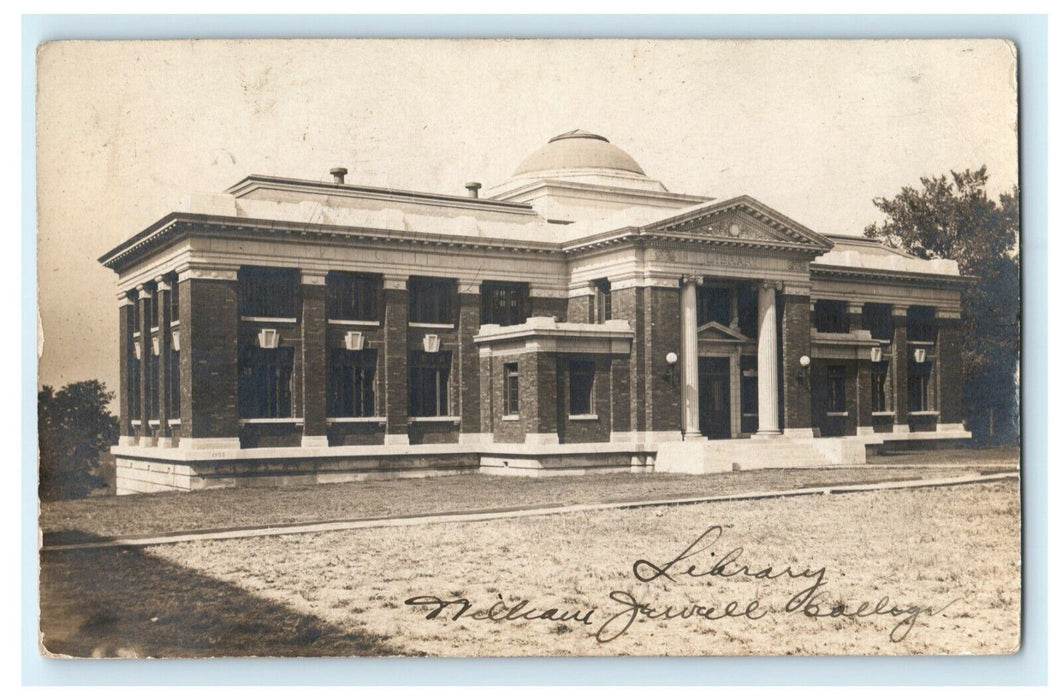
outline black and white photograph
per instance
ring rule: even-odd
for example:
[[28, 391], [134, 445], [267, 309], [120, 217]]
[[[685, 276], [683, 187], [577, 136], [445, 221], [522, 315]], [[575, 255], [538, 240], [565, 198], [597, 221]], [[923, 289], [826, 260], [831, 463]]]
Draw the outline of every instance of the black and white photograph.
[[1008, 40], [251, 39], [45, 42], [36, 53], [40, 654], [50, 658], [1006, 655], [1022, 649], [1020, 181], [1018, 162], [1018, 48]]

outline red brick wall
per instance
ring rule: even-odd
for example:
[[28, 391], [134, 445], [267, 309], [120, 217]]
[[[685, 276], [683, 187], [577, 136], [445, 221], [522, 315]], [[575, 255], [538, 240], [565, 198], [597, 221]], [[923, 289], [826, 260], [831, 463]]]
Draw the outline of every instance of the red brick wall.
[[454, 356], [454, 367], [452, 371], [457, 383], [457, 392], [458, 403], [454, 405], [461, 418], [460, 433], [480, 433], [480, 398], [478, 349], [473, 341], [473, 337], [479, 330], [480, 295], [462, 293], [457, 296], [459, 300], [457, 350]]
[[407, 435], [408, 404], [408, 340], [407, 333], [408, 311], [408, 299], [406, 290], [384, 290], [384, 342], [383, 365], [384, 386], [382, 407], [387, 417], [387, 434]]
[[[119, 307], [119, 384], [120, 388], [118, 392], [119, 406], [119, 435], [129, 436], [134, 434], [130, 422], [130, 405], [132, 384], [130, 373], [133, 357], [132, 335], [134, 331], [133, 322], [133, 307], [127, 304]], [[139, 400], [138, 396], [133, 400]]]
[[238, 288], [236, 281], [191, 279], [178, 283], [182, 338], [181, 369], [181, 410], [182, 434], [194, 438], [238, 436], [237, 393]]
[[783, 420], [782, 425], [784, 429], [805, 429], [811, 427], [811, 393], [805, 369], [800, 365], [799, 357], [811, 355], [810, 338], [810, 301], [808, 296], [784, 295], [782, 299], [782, 356], [783, 370], [781, 376], [781, 382], [783, 390]]
[[679, 352], [681, 345], [680, 291], [677, 285], [673, 288], [652, 287], [648, 289], [647, 315], [649, 320], [649, 326], [645, 350], [646, 391], [644, 395], [650, 398], [646, 420], [646, 429], [650, 431], [675, 431], [681, 429], [681, 388], [662, 380], [667, 368], [665, 357], [668, 352]]
[[[586, 355], [558, 354], [556, 364], [556, 376], [554, 384], [556, 395], [554, 403], [557, 412], [558, 434], [561, 443], [607, 442], [610, 438], [611, 422], [611, 409], [610, 394], [611, 388], [610, 355]], [[575, 360], [592, 360], [594, 364], [594, 409], [597, 419], [583, 420], [570, 420], [569, 389], [569, 362]]]
[[[540, 400], [553, 400], [554, 387], [542, 388], [537, 383], [537, 366], [535, 353], [523, 353], [518, 355], [506, 355], [493, 357], [490, 364], [492, 397], [489, 403], [492, 408], [493, 437], [496, 442], [509, 443], [523, 443], [529, 425], [533, 425], [537, 430]], [[514, 362], [518, 364], [519, 384], [519, 420], [504, 420], [505, 410], [504, 392], [505, 380], [505, 365]]]
[[892, 353], [892, 360], [889, 367], [889, 372], [893, 375], [895, 424], [900, 425], [907, 425], [908, 419], [907, 396], [908, 396], [907, 365], [908, 352], [907, 347], [907, 320], [906, 315], [893, 314], [894, 331]]
[[[567, 300], [567, 312], [566, 316], [569, 322], [576, 323], [591, 323], [592, 297], [588, 295], [580, 296], [572, 297]], [[615, 313], [615, 307], [613, 307], [613, 318], [616, 318]]]
[[[962, 422], [962, 373], [961, 350], [961, 331], [958, 319], [938, 319], [938, 364], [940, 375], [940, 391], [939, 402], [940, 422], [952, 424]], [[1009, 389], [1005, 387], [1000, 388], [1005, 391]]]
[[302, 414], [304, 419], [303, 434], [309, 436], [321, 436], [326, 434], [326, 425], [325, 421], [327, 409], [326, 400], [327, 359], [326, 348], [327, 323], [326, 316], [326, 287], [322, 285], [302, 285], [301, 343], [302, 347], [301, 373], [302, 393]]
[[567, 317], [569, 303], [569, 299], [542, 297], [531, 297], [531, 316], [546, 317], [556, 317], [560, 322], [564, 322]]

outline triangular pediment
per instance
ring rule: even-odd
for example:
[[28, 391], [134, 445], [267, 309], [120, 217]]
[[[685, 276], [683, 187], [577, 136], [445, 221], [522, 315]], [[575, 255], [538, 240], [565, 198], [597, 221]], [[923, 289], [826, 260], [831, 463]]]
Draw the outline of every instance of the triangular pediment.
[[713, 321], [702, 325], [697, 330], [697, 334], [698, 340], [711, 341], [737, 342], [742, 343], [746, 342], [750, 339], [741, 333], [737, 329], [726, 326], [718, 322]]
[[834, 246], [830, 240], [748, 196], [740, 197], [706, 205], [656, 222], [644, 227], [647, 231], [662, 233], [677, 233], [696, 234], [707, 239], [753, 246], [803, 248], [821, 253], [829, 250]]

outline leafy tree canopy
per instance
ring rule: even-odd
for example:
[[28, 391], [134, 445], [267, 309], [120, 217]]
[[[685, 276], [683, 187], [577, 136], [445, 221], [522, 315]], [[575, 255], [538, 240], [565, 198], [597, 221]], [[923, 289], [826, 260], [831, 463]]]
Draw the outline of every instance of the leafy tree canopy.
[[948, 175], [921, 178], [921, 188], [905, 187], [894, 198], [877, 197], [873, 203], [885, 214], [885, 220], [865, 227], [864, 234], [924, 259], [941, 258], [956, 259], [962, 274], [970, 278], [963, 297], [963, 328], [964, 412], [976, 436], [987, 440], [1012, 440], [1018, 436], [1017, 392], [1015, 382], [1020, 345], [1020, 260], [1017, 246], [1020, 223], [1018, 187], [1000, 195], [998, 202], [988, 197], [986, 187], [989, 177], [985, 165], [977, 170], [953, 171]]
[[40, 467], [40, 484], [39, 491], [41, 499], [81, 498], [106, 484], [98, 474], [100, 453], [116, 443], [118, 436], [118, 421], [106, 408], [114, 396], [98, 379], [68, 384], [57, 392], [46, 384], [38, 393], [38, 427]]

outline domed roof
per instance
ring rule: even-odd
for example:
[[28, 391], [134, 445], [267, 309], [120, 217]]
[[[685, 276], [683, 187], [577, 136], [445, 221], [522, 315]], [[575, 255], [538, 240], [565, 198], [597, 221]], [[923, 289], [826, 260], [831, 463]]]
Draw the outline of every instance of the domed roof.
[[526, 158], [515, 170], [514, 177], [529, 173], [551, 171], [601, 169], [625, 171], [645, 176], [644, 172], [635, 160], [623, 150], [612, 144], [605, 137], [578, 129], [551, 138], [546, 145]]

